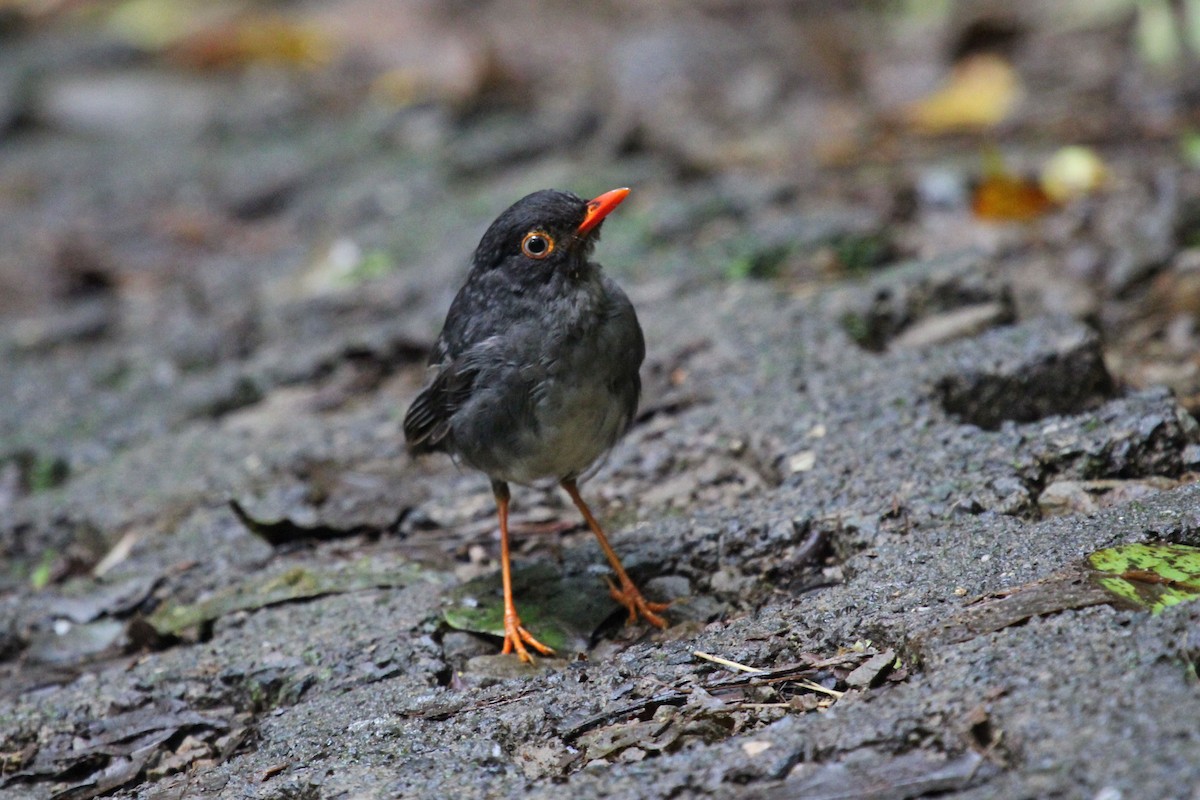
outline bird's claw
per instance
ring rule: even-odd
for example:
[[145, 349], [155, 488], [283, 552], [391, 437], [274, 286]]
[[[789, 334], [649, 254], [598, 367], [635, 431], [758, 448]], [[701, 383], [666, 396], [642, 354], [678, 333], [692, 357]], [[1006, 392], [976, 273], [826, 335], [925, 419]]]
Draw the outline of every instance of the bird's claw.
[[670, 602], [653, 602], [646, 600], [636, 586], [631, 582], [619, 587], [611, 578], [607, 578], [612, 598], [629, 611], [628, 624], [636, 623], [639, 615], [649, 623], [664, 630], [667, 626], [666, 620], [655, 612], [666, 611], [670, 607]]
[[505, 614], [505, 638], [502, 653], [506, 655], [515, 651], [520, 660], [531, 664], [533, 659], [525, 647], [526, 643], [543, 655], [549, 656], [555, 653], [553, 649], [541, 643], [528, 632], [521, 624], [519, 617], [515, 614]]

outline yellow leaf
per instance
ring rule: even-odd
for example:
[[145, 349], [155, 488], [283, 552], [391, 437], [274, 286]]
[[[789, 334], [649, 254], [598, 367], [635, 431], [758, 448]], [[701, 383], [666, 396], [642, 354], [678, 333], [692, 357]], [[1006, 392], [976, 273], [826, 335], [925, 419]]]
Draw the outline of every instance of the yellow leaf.
[[209, 28], [180, 42], [174, 49], [173, 55], [176, 60], [193, 67], [203, 69], [241, 67], [253, 64], [268, 64], [298, 68], [312, 68], [321, 66], [331, 61], [335, 49], [334, 44], [322, 29], [317, 26], [277, 14], [249, 14], [230, 23]]
[[907, 122], [919, 132], [933, 135], [952, 132], [986, 130], [994, 127], [1008, 117], [1021, 97], [1022, 91], [1019, 78], [1010, 64], [999, 56], [987, 52], [967, 58], [956, 65], [947, 84], [940, 89], [909, 106], [905, 115]]
[[1100, 189], [1107, 180], [1108, 174], [1104, 163], [1093, 149], [1081, 146], [1067, 146], [1058, 150], [1043, 166], [1040, 177], [1041, 187], [1050, 198], [1057, 202], [1061, 203], [1090, 194]]

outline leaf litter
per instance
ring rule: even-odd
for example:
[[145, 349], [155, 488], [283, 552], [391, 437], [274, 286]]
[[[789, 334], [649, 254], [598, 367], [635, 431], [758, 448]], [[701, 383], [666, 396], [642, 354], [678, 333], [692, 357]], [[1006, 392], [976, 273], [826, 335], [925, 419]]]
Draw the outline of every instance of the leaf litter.
[[353, 564], [329, 569], [311, 569], [299, 566], [292, 567], [272, 575], [257, 577], [219, 592], [207, 599], [193, 604], [169, 603], [161, 607], [145, 620], [161, 636], [177, 636], [190, 629], [205, 625], [233, 612], [254, 610], [282, 603], [306, 600], [328, 595], [382, 588], [396, 588], [406, 586], [422, 579], [433, 579], [432, 574], [424, 571], [417, 565], [404, 563], [388, 567], [379, 567], [364, 559]]
[[578, 746], [585, 761], [613, 759], [638, 760], [660, 753], [675, 752], [690, 740], [719, 741], [790, 712], [807, 712], [827, 709], [850, 692], [862, 692], [887, 680], [900, 681], [907, 677], [907, 671], [899, 669], [895, 651], [863, 649], [822, 659], [814, 656], [778, 668], [760, 669], [697, 650], [695, 657], [740, 674], [699, 683], [690, 680], [641, 700], [570, 724], [558, 732], [564, 742]]

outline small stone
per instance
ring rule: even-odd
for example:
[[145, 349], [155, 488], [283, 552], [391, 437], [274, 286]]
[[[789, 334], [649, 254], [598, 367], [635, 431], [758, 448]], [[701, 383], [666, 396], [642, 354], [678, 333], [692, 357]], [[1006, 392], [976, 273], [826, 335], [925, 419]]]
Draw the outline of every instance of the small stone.
[[751, 740], [746, 742], [742, 743], [742, 748], [746, 755], [752, 758], [771, 748], [773, 745], [770, 741], [756, 740]]
[[494, 653], [496, 646], [482, 638], [463, 631], [449, 631], [444, 636], [442, 642], [444, 657], [450, 661], [465, 661], [476, 656], [486, 655]]
[[651, 597], [669, 600], [674, 600], [691, 596], [692, 590], [690, 581], [682, 575], [662, 575], [648, 580], [644, 585], [645, 593]]
[[741, 594], [746, 587], [754, 581], [753, 577], [747, 576], [732, 568], [721, 568], [713, 573], [710, 579], [710, 584], [714, 592], [728, 594]]
[[1181, 455], [1181, 460], [1185, 468], [1194, 469], [1200, 467], [1200, 444], [1190, 444], [1183, 449]]
[[816, 457], [815, 451], [807, 450], [796, 454], [790, 457], [788, 463], [790, 472], [793, 474], [810, 471], [815, 467]]

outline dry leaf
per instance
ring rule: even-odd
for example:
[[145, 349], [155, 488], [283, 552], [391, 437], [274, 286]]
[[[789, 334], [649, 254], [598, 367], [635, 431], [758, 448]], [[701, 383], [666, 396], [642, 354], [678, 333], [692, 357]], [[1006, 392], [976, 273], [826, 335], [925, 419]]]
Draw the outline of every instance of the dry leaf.
[[905, 114], [906, 121], [919, 132], [932, 135], [954, 132], [986, 130], [994, 127], [1008, 117], [1021, 97], [1022, 90], [1019, 78], [1008, 61], [995, 54], [983, 53], [967, 58], [956, 65], [947, 84], [933, 93], [910, 105]]
[[1055, 204], [1036, 181], [1006, 174], [995, 174], [987, 177], [973, 189], [971, 201], [973, 212], [977, 218], [993, 221], [1029, 221], [1049, 212]]
[[194, 68], [203, 69], [235, 68], [255, 64], [267, 64], [297, 68], [312, 68], [322, 66], [330, 61], [335, 49], [331, 39], [324, 30], [313, 24], [298, 21], [276, 14], [245, 15], [231, 23], [208, 28], [186, 39], [172, 49], [172, 58]]

